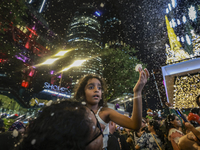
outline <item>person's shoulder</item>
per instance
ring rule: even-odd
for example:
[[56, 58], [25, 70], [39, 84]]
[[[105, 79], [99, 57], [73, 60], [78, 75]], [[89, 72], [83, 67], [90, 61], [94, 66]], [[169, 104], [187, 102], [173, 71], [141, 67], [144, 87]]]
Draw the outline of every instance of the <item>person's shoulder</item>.
[[102, 112], [103, 112], [107, 114], [113, 113], [117, 112], [115, 110], [107, 107], [101, 107], [103, 108], [99, 111]]
[[113, 109], [106, 107], [102, 107], [101, 111], [108, 111], [113, 110]]

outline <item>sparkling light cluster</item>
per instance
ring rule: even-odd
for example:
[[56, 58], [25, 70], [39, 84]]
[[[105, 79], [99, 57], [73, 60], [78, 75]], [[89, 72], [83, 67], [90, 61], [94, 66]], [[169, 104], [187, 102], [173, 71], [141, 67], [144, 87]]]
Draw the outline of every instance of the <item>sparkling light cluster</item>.
[[198, 94], [200, 94], [200, 74], [198, 73], [199, 74], [191, 75], [189, 74], [185, 76], [177, 77], [176, 76], [174, 87], [174, 99], [173, 97], [174, 107], [177, 108], [191, 108], [198, 107], [198, 106], [195, 101]]

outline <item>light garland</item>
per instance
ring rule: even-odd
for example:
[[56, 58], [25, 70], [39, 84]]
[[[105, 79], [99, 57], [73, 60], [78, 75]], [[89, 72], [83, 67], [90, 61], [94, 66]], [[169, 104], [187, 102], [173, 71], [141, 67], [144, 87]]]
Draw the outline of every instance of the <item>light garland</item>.
[[186, 76], [176, 77], [174, 87], [174, 96], [173, 101], [175, 109], [176, 108], [191, 108], [198, 107], [198, 105], [196, 103], [196, 98], [199, 93], [200, 95], [200, 74], [191, 75], [189, 74]]

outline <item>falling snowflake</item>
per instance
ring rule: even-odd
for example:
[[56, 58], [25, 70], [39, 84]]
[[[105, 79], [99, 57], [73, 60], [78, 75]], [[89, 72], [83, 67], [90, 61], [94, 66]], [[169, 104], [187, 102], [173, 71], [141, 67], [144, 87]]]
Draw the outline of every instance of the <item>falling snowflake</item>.
[[33, 139], [31, 142], [32, 146], [33, 145], [36, 143], [36, 139]]

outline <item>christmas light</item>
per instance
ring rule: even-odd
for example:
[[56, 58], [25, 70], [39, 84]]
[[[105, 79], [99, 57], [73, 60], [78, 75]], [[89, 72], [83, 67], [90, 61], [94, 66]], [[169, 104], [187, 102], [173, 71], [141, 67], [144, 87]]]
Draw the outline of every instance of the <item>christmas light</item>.
[[180, 25], [181, 23], [179, 19], [177, 19], [177, 24]]
[[99, 13], [101, 12], [96, 11], [95, 14], [98, 16], [102, 15]]
[[172, 4], [172, 7], [175, 8], [177, 4], [176, 0], [171, 0]]
[[183, 37], [181, 37], [181, 41], [184, 42], [185, 41]]
[[57, 94], [56, 95], [65, 97], [70, 98], [72, 96], [64, 94], [57, 92], [49, 90], [44, 89], [43, 91], [46, 92], [53, 94]]
[[166, 9], [166, 13], [168, 14], [169, 13], [169, 9], [167, 7]]
[[78, 60], [74, 61], [75, 62], [71, 65], [69, 66], [72, 67], [76, 67], [82, 65], [82, 63], [86, 61], [87, 60]]
[[39, 13], [41, 13], [43, 8], [46, 1], [47, 0], [43, 0], [43, 2], [41, 8], [40, 7]]
[[188, 35], [186, 35], [186, 40], [189, 45], [191, 45], [191, 43], [190, 39]]
[[61, 51], [59, 52], [54, 56], [63, 56], [69, 51]]
[[54, 63], [57, 59], [58, 61], [58, 58], [51, 58], [53, 59], [49, 59], [42, 63], [43, 65], [50, 64]]
[[188, 13], [189, 17], [193, 22], [197, 17], [196, 11], [194, 6], [190, 6], [192, 7], [188, 8], [189, 12]]
[[200, 74], [196, 74], [192, 75], [189, 74], [189, 75], [178, 77], [175, 80], [175, 85], [177, 86], [174, 86], [175, 91], [174, 92], [174, 107], [181, 108], [192, 108], [197, 107], [197, 105], [195, 101], [198, 94], [199, 94], [200, 84], [199, 79], [200, 81]]
[[187, 20], [185, 16], [183, 16], [182, 19], [182, 20], [185, 24]]
[[171, 11], [172, 9], [170, 2], [168, 5], [169, 10]]

